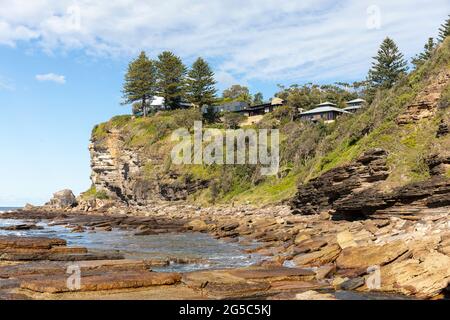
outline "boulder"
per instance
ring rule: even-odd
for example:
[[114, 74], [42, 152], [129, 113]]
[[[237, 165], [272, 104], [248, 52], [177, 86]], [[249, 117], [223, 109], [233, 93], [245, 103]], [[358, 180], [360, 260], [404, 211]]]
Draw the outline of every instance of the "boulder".
[[53, 208], [60, 209], [64, 209], [76, 206], [77, 205], [77, 201], [75, 196], [72, 191], [68, 189], [64, 189], [53, 194], [53, 198], [47, 203], [46, 202], [46, 206]]
[[186, 224], [186, 227], [190, 230], [198, 232], [203, 232], [208, 231], [208, 226], [205, 222], [205, 221], [198, 219], [196, 219], [191, 221]]

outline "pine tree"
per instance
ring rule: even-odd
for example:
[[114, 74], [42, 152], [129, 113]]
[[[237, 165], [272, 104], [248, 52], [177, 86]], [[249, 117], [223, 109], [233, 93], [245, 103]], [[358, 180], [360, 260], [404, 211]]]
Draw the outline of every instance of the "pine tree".
[[431, 37], [430, 37], [424, 47], [425, 51], [417, 55], [413, 58], [411, 62], [415, 65], [416, 68], [422, 64], [426, 61], [431, 58], [433, 52], [436, 46], [436, 45], [433, 38]]
[[142, 51], [139, 56], [129, 64], [127, 72], [125, 76], [125, 81], [123, 87], [123, 105], [131, 104], [131, 103], [139, 101], [145, 117], [147, 114], [147, 102], [152, 99], [156, 92], [156, 69], [153, 61], [149, 60], [144, 51]]
[[188, 98], [191, 103], [201, 107], [205, 105], [212, 105], [216, 100], [216, 94], [217, 90], [215, 88], [216, 81], [214, 79], [214, 73], [206, 61], [199, 57], [194, 63], [191, 70], [189, 71], [188, 76], [186, 83], [186, 91]]
[[165, 106], [170, 109], [175, 109], [179, 108], [185, 93], [185, 79], [187, 70], [182, 61], [182, 60], [171, 52], [165, 51], [158, 56], [158, 60], [156, 62], [158, 81], [158, 87], [159, 95], [163, 97], [165, 101]]
[[449, 18], [443, 23], [439, 29], [439, 33], [438, 40], [439, 42], [443, 42], [446, 37], [449, 36], [450, 36], [450, 16], [449, 14]]
[[408, 69], [407, 64], [402, 54], [393, 40], [387, 37], [382, 43], [376, 57], [374, 57], [375, 61], [372, 63], [372, 67], [367, 76], [371, 86], [375, 89], [381, 88], [382, 89], [391, 88], [401, 75], [406, 73]]

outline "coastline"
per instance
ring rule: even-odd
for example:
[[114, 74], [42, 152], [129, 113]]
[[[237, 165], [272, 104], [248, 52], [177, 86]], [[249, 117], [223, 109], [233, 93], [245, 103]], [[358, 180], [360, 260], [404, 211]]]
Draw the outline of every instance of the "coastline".
[[[170, 296], [170, 292], [177, 291], [180, 299], [222, 299], [226, 298], [285, 299], [322, 299], [343, 297], [342, 292], [352, 292], [361, 298], [375, 294], [394, 294], [391, 298], [409, 298], [432, 299], [448, 298], [447, 283], [450, 278], [448, 253], [450, 242], [450, 220], [448, 215], [434, 215], [418, 217], [391, 217], [350, 221], [335, 221], [327, 214], [307, 216], [293, 215], [288, 206], [270, 206], [263, 208], [253, 208], [249, 206], [200, 208], [193, 205], [162, 203], [151, 207], [112, 207], [105, 211], [79, 212], [77, 208], [64, 211], [46, 208], [32, 211], [19, 211], [1, 216], [16, 219], [26, 217], [28, 221], [46, 219], [68, 226], [77, 232], [88, 232], [90, 222], [101, 219], [99, 231], [104, 232], [117, 228], [127, 228], [135, 231], [137, 237], [141, 234], [176, 232], [203, 232], [223, 241], [241, 243], [257, 240], [258, 246], [248, 252], [260, 254], [268, 259], [256, 266], [221, 270], [207, 270], [169, 275], [176, 278], [171, 285], [150, 285], [144, 282], [132, 288], [114, 288], [114, 284], [126, 280], [128, 274], [118, 274], [109, 269], [112, 275], [109, 279], [97, 279], [98, 283], [110, 283], [111, 290], [82, 290], [78, 292], [49, 293], [50, 284], [55, 282], [54, 275], [32, 286], [22, 283], [15, 293], [26, 292], [27, 297], [52, 299], [115, 298], [120, 299], [130, 297], [137, 299], [156, 298], [161, 294]], [[379, 266], [381, 285], [377, 288], [368, 288], [375, 273], [367, 271], [374, 266]], [[150, 274], [167, 274], [163, 272], [150, 272]], [[23, 260], [21, 264], [31, 263]]]

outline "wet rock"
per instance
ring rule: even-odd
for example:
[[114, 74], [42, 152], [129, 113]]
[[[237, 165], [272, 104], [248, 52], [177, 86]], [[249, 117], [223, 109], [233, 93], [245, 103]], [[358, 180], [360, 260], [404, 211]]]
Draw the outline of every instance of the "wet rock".
[[31, 299], [27, 296], [23, 294], [12, 292], [8, 290], [0, 290], [0, 300], [4, 301], [11, 300], [29, 300]]
[[18, 230], [22, 231], [25, 230], [39, 230], [44, 228], [42, 226], [38, 226], [34, 224], [20, 224], [18, 225], [14, 225], [10, 226], [0, 227], [0, 230], [14, 231], [18, 231]]
[[67, 285], [67, 277], [55, 276], [40, 277], [39, 279], [26, 279], [21, 282], [21, 288], [44, 293], [58, 293], [76, 291], [82, 292], [91, 291], [112, 290], [136, 288], [140, 288], [159, 285], [171, 285], [179, 282], [181, 278], [180, 274], [174, 273], [139, 272], [132, 272], [128, 271], [124, 272], [104, 273], [84, 276], [81, 272], [80, 288], [69, 288]]
[[203, 232], [208, 231], [208, 226], [204, 221], [199, 219], [196, 219], [191, 221], [185, 226], [190, 230], [198, 232]]
[[28, 249], [26, 248], [39, 249], [49, 249], [55, 246], [66, 246], [66, 241], [62, 239], [55, 238], [33, 237], [28, 237], [6, 236], [0, 236], [0, 250], [8, 248], [23, 248]]
[[71, 231], [73, 233], [80, 233], [85, 232], [85, 229], [81, 226], [74, 226]]
[[[30, 262], [19, 264], [0, 267], [0, 278], [19, 278], [23, 276], [36, 275], [40, 276], [49, 275], [66, 274], [68, 265], [66, 262], [56, 261], [39, 261], [35, 262]], [[81, 272], [85, 273], [94, 271], [95, 272], [135, 271], [145, 271], [149, 269], [149, 267], [153, 266], [153, 261], [141, 260], [92, 260], [90, 261], [78, 261], [75, 265], [79, 267]]]
[[124, 259], [123, 255], [119, 253], [54, 253], [49, 251], [47, 252], [12, 252], [0, 253], [0, 261], [37, 261], [41, 260], [56, 261], [75, 261], [98, 260], [115, 260]]

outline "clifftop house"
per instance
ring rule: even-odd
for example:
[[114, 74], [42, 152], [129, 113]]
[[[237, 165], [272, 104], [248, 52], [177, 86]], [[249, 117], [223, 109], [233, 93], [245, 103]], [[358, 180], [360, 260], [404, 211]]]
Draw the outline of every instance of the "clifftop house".
[[267, 113], [271, 112], [276, 108], [283, 105], [285, 101], [282, 99], [275, 97], [276, 98], [272, 98], [271, 102], [257, 105], [249, 106], [246, 108], [238, 112], [242, 113], [246, 116], [250, 117], [254, 116], [263, 115]]
[[[270, 103], [265, 103], [257, 105], [249, 106], [246, 102], [238, 101], [221, 104], [222, 105], [213, 106], [215, 112], [234, 112], [241, 113], [249, 117], [253, 116], [260, 115], [271, 112], [276, 108], [284, 104], [284, 100], [277, 98], [273, 98]], [[206, 113], [208, 109], [207, 105], [202, 107], [202, 112]]]
[[347, 114], [351, 113], [343, 109], [337, 108], [337, 105], [328, 101], [318, 105], [317, 108], [300, 113], [300, 119], [304, 120], [315, 121], [323, 120], [326, 124], [327, 123], [335, 121], [337, 117], [343, 114]]
[[366, 105], [366, 101], [364, 99], [358, 98], [347, 102], [347, 107], [344, 108], [344, 110], [349, 112], [354, 113], [361, 109], [362, 108]]
[[[156, 110], [166, 110], [165, 100], [164, 97], [156, 96], [154, 96], [151, 102], [147, 107], [147, 113], [149, 113]], [[190, 103], [184, 101], [179, 104], [179, 107], [187, 109], [193, 106], [194, 105]], [[141, 116], [143, 115], [143, 111], [139, 111], [134, 114], [137, 116]]]
[[[248, 108], [248, 104], [246, 102], [240, 101], [233, 101], [235, 102], [230, 102], [215, 106], [212, 106], [215, 112], [240, 112], [245, 109]], [[208, 111], [208, 106], [203, 106], [201, 109], [204, 114]]]
[[366, 100], [359, 98], [346, 102], [347, 105], [348, 106], [342, 109], [337, 107], [337, 105], [331, 102], [327, 101], [316, 106], [316, 108], [306, 111], [300, 113], [300, 119], [304, 120], [315, 121], [323, 120], [326, 123], [334, 122], [340, 115], [347, 114], [355, 113], [366, 105]]

